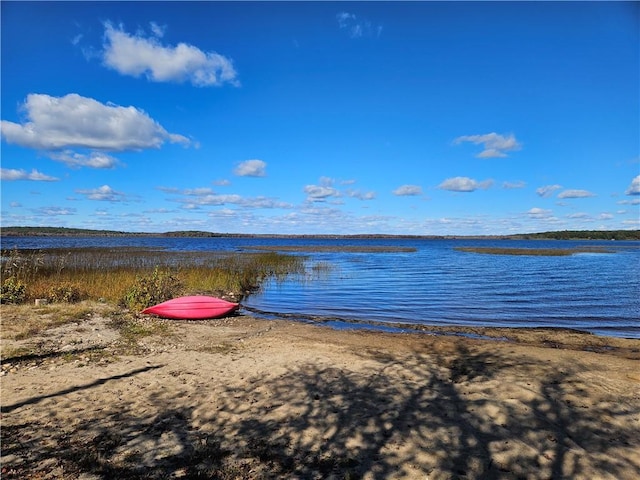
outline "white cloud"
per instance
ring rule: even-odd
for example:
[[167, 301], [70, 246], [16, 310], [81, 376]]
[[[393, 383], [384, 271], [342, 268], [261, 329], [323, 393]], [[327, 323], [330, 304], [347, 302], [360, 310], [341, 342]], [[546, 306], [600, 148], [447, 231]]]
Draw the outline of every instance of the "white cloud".
[[570, 214], [566, 216], [567, 218], [574, 219], [591, 219], [591, 215], [587, 214], [589, 213], [582, 212], [578, 212], [576, 213]]
[[484, 150], [477, 155], [476, 156], [480, 158], [485, 158], [508, 157], [505, 152], [519, 150], [522, 145], [518, 142], [513, 134], [506, 136], [500, 135], [496, 133], [488, 133], [490, 134], [478, 135], [469, 135], [457, 137], [454, 141], [454, 144], [459, 144], [463, 142], [470, 142], [476, 144], [483, 144]]
[[550, 218], [552, 216], [552, 212], [553, 211], [536, 207], [535, 207], [530, 209], [527, 213], [530, 217], [538, 219], [546, 218]]
[[49, 176], [42, 173], [34, 169], [30, 172], [20, 169], [8, 169], [2, 168], [0, 171], [0, 180], [7, 181], [25, 180], [34, 181], [58, 181], [58, 178]]
[[204, 206], [219, 206], [231, 204], [246, 208], [273, 209], [279, 208], [284, 209], [292, 208], [292, 205], [272, 198], [262, 196], [254, 197], [246, 197], [236, 194], [215, 194], [211, 189], [206, 187], [180, 190], [173, 188], [168, 188], [164, 187], [160, 190], [173, 194], [183, 195], [185, 197], [176, 199], [177, 202], [181, 203], [183, 209], [198, 209]]
[[444, 180], [438, 187], [440, 189], [458, 192], [472, 192], [478, 189], [489, 189], [493, 184], [493, 180], [487, 180], [480, 182], [467, 177], [455, 177]]
[[182, 193], [185, 195], [201, 196], [202, 195], [210, 195], [214, 193], [212, 189], [208, 187], [199, 187], [197, 188], [189, 189], [185, 189]]
[[150, 80], [156, 82], [177, 82], [181, 83], [187, 81], [197, 87], [218, 86], [228, 83], [238, 86], [237, 75], [231, 60], [215, 52], [205, 52], [194, 46], [184, 43], [180, 43], [175, 46], [163, 46], [158, 40], [164, 33], [164, 29], [155, 24], [150, 24], [154, 36], [145, 38], [142, 34], [131, 35], [125, 32], [121, 27], [117, 28], [106, 22], [103, 58], [104, 64], [122, 74], [137, 77], [144, 75]]
[[23, 106], [28, 122], [21, 124], [5, 121], [1, 122], [2, 136], [7, 142], [30, 148], [45, 150], [56, 150], [68, 148], [83, 148], [115, 151], [138, 150], [148, 148], [159, 148], [164, 142], [179, 143], [189, 145], [190, 141], [184, 136], [167, 132], [160, 124], [152, 119], [143, 111], [132, 106], [126, 107], [110, 104], [103, 104], [91, 98], [83, 97], [75, 93], [60, 97], [54, 97], [43, 94], [29, 94]]
[[335, 184], [335, 179], [330, 177], [322, 176], [321, 178], [320, 176], [319, 182], [321, 186], [331, 187], [332, 186]]
[[347, 28], [349, 22], [355, 21], [355, 15], [347, 12], [342, 11], [344, 12], [339, 12], [336, 16], [340, 28]]
[[392, 193], [397, 196], [417, 196], [422, 194], [422, 188], [417, 185], [410, 185], [406, 184], [408, 185], [403, 185], [395, 189]]
[[113, 189], [109, 185], [104, 185], [95, 189], [79, 189], [75, 191], [79, 194], [85, 195], [87, 199], [91, 200], [104, 201], [117, 202], [125, 200], [126, 195]]
[[544, 198], [548, 198], [548, 197], [552, 196], [555, 191], [562, 188], [562, 186], [560, 185], [554, 184], [556, 185], [549, 185], [541, 187], [536, 190], [536, 193], [540, 196]]
[[638, 219], [631, 219], [627, 220], [624, 220], [622, 223], [623, 225], [628, 226], [631, 228], [636, 229], [640, 228], [640, 220]]
[[637, 175], [632, 181], [630, 185], [626, 191], [625, 192], [626, 195], [640, 195], [640, 175]]
[[571, 198], [584, 198], [597, 196], [595, 194], [586, 190], [569, 189], [562, 192], [556, 197], [560, 199]]
[[526, 182], [522, 181], [511, 182], [505, 181], [507, 182], [503, 182], [503, 188], [506, 189], [518, 189], [526, 187]]
[[336, 16], [340, 29], [345, 30], [351, 38], [374, 37], [379, 37], [383, 29], [382, 25], [375, 25], [370, 21], [357, 16], [352, 13], [341, 11]]
[[266, 162], [256, 159], [244, 161], [238, 164], [233, 173], [238, 176], [265, 177], [266, 175]]
[[344, 191], [346, 195], [351, 198], [355, 198], [361, 200], [372, 200], [376, 198], [376, 192], [372, 191], [364, 192], [357, 190], [348, 189]]
[[38, 209], [32, 210], [38, 215], [49, 217], [58, 216], [65, 216], [72, 215], [76, 214], [77, 210], [73, 208], [69, 208], [57, 207], [43, 207]]
[[[355, 184], [356, 180], [338, 180], [325, 176], [319, 178], [319, 185], [306, 185], [303, 190], [307, 195], [306, 202], [323, 202], [330, 198], [336, 199], [344, 197], [354, 198], [359, 200], [366, 201], [375, 199], [377, 195], [375, 191], [362, 191], [358, 189], [349, 188], [343, 189], [338, 189], [333, 186], [337, 183], [346, 186]], [[332, 204], [343, 203], [341, 200], [333, 200]]]
[[189, 202], [194, 204], [201, 205], [214, 205], [235, 204], [239, 204], [243, 202], [243, 197], [237, 194], [226, 194], [222, 195], [214, 194], [204, 195], [198, 196], [197, 200], [190, 200]]
[[636, 199], [628, 200], [622, 200], [617, 202], [617, 204], [624, 205], [640, 205], [640, 198]]
[[97, 152], [95, 151], [88, 154], [77, 153], [66, 149], [64, 152], [49, 154], [49, 157], [54, 160], [62, 162], [69, 167], [73, 168], [88, 167], [98, 169], [113, 169], [119, 164], [118, 160], [111, 156], [102, 152]]
[[286, 202], [282, 202], [276, 199], [262, 196], [250, 198], [245, 198], [241, 204], [244, 207], [252, 208], [271, 209], [289, 209], [293, 207], [292, 205]]
[[150, 22], [150, 28], [154, 36], [160, 38], [165, 35], [164, 34], [166, 30], [166, 26], [161, 26], [159, 25], [155, 22]]
[[[149, 209], [144, 211], [143, 213], [148, 214], [167, 214], [175, 212], [177, 210], [172, 209], [162, 208], [156, 208], [152, 209]], [[97, 212], [96, 210], [96, 214], [100, 214]]]
[[324, 201], [328, 198], [333, 197], [340, 197], [341, 195], [339, 191], [333, 187], [320, 185], [308, 185], [304, 187], [304, 191], [307, 195], [307, 201], [314, 202], [320, 201]]

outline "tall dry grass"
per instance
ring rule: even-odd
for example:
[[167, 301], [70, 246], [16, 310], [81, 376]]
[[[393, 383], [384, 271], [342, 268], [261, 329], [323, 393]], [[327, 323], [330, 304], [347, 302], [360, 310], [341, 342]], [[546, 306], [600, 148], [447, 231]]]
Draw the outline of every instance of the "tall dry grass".
[[141, 277], [147, 276], [158, 269], [178, 279], [182, 290], [175, 295], [218, 293], [222, 291], [241, 299], [246, 293], [258, 288], [267, 279], [273, 277], [281, 278], [285, 276], [304, 272], [304, 257], [271, 252], [246, 253], [230, 252], [180, 252], [123, 247], [119, 248], [90, 248], [34, 250], [3, 250], [1, 269], [3, 286], [10, 281], [24, 286], [24, 301], [31, 301], [38, 298], [62, 299], [66, 295], [83, 299], [100, 299], [115, 303], [120, 302]]

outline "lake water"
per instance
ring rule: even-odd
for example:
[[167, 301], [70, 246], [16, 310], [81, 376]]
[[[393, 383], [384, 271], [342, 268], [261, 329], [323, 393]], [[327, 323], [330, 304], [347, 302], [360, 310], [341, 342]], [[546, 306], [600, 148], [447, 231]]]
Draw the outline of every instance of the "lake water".
[[[289, 277], [284, 281], [268, 281], [262, 290], [243, 300], [243, 305], [252, 312], [258, 310], [268, 317], [286, 316], [292, 318], [324, 320], [333, 325], [356, 322], [419, 324], [434, 326], [558, 327], [576, 329], [609, 336], [640, 338], [640, 242], [546, 241], [496, 240], [362, 239], [198, 238], [129, 237], [12, 237], [2, 239], [2, 248], [33, 248], [107, 246], [138, 246], [176, 250], [217, 251], [244, 251], [256, 246], [340, 245], [410, 247], [417, 251], [382, 253], [327, 252], [294, 253], [307, 257], [307, 275]], [[568, 256], [521, 256], [480, 254], [460, 251], [454, 247], [473, 247], [563, 248], [602, 246], [616, 253], [581, 253]]]

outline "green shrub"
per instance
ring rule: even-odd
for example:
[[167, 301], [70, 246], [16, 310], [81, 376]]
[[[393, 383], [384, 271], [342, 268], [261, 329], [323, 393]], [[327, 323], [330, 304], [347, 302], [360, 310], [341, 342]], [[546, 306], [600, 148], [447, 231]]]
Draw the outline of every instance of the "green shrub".
[[0, 303], [7, 304], [20, 304], [25, 302], [26, 298], [26, 286], [14, 276], [5, 279], [1, 287], [0, 296]]
[[168, 271], [162, 271], [156, 267], [151, 275], [145, 276], [138, 276], [134, 285], [128, 289], [121, 303], [131, 310], [138, 311], [161, 302], [180, 296], [182, 289], [182, 284], [178, 278]]
[[82, 298], [82, 294], [80, 289], [76, 285], [64, 283], [62, 284], [53, 286], [49, 290], [47, 297], [50, 302], [57, 303], [75, 303], [79, 302]]

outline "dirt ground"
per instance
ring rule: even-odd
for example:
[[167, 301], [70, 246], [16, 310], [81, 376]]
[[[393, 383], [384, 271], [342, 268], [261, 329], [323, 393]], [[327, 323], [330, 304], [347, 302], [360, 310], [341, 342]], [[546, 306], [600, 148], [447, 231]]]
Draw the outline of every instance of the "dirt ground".
[[2, 479], [202, 478], [215, 479], [512, 479], [636, 479], [640, 477], [640, 340], [615, 339], [558, 330], [437, 330], [437, 334], [332, 330], [328, 327], [284, 320], [265, 320], [243, 315], [217, 320], [186, 322], [138, 318], [135, 323], [148, 334], [131, 341], [114, 324], [111, 312], [98, 309], [73, 322], [18, 339], [11, 333], [25, 312], [18, 307], [2, 306]]

